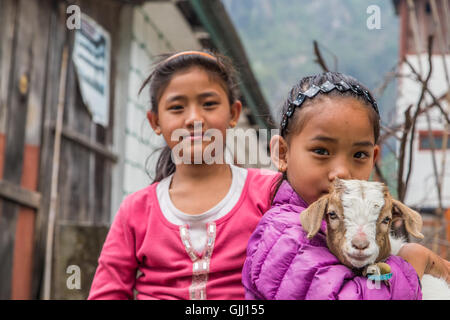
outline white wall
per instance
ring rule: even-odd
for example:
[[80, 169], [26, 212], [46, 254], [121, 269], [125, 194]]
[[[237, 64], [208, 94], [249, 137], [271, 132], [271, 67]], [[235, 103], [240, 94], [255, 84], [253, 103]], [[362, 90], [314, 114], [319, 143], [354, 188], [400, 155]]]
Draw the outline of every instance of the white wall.
[[150, 108], [148, 88], [144, 89], [139, 96], [138, 91], [146, 77], [150, 74], [153, 62], [151, 58], [160, 54], [180, 50], [199, 50], [201, 46], [192, 33], [190, 27], [174, 4], [169, 2], [161, 2], [159, 3], [148, 3], [133, 9], [130, 7], [124, 10], [121, 17], [121, 43], [118, 59], [118, 72], [116, 83], [114, 150], [119, 156], [119, 162], [114, 168], [112, 204], [112, 215], [114, 216], [122, 201], [125, 196], [149, 185], [151, 180], [146, 171], [145, 164], [147, 158], [152, 155], [147, 165], [147, 169], [154, 177], [154, 168], [159, 154], [153, 152], [164, 144], [163, 139], [155, 134], [148, 123], [146, 113]]
[[[423, 114], [418, 119], [415, 138], [413, 146], [414, 149], [412, 173], [407, 193], [405, 199], [405, 204], [419, 208], [430, 207], [434, 208], [438, 207], [438, 200], [433, 168], [431, 150], [419, 150], [418, 144], [419, 140], [418, 132], [421, 130], [428, 131], [427, 117]], [[399, 82], [399, 93], [397, 101], [397, 121], [404, 122], [404, 112], [410, 104], [414, 104], [413, 111], [421, 93], [421, 84], [409, 78], [402, 78]], [[435, 54], [432, 58], [433, 71], [430, 79], [429, 86], [435, 97], [439, 97], [448, 90], [447, 83], [445, 77], [444, 67], [442, 56]], [[450, 149], [445, 152], [445, 176], [442, 189], [443, 207], [450, 207]], [[435, 107], [433, 111], [429, 113], [432, 130], [445, 130], [445, 122], [441, 113]], [[427, 55], [420, 55], [423, 77], [424, 79], [429, 70], [428, 66]], [[419, 73], [419, 56], [413, 55], [409, 55], [407, 59]], [[436, 160], [438, 171], [441, 172], [443, 155], [443, 151], [436, 151]], [[407, 75], [411, 73], [410, 69], [406, 63], [401, 66], [401, 74]], [[441, 102], [442, 106], [448, 111], [450, 110], [447, 102]], [[446, 65], [450, 67], [450, 55], [446, 55]], [[426, 104], [431, 103], [431, 98], [427, 95]]]

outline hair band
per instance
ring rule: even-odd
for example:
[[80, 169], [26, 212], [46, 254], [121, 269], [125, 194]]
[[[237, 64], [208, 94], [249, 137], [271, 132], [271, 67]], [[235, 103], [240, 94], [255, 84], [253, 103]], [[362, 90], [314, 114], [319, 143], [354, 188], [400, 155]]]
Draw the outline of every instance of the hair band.
[[338, 83], [334, 84], [327, 80], [320, 86], [313, 85], [304, 92], [299, 93], [294, 101], [290, 102], [288, 107], [285, 113], [282, 118], [281, 127], [281, 134], [283, 135], [286, 128], [289, 119], [293, 114], [296, 108], [300, 108], [306, 98], [312, 99], [320, 92], [324, 93], [328, 93], [335, 89], [341, 92], [345, 92], [350, 90], [354, 93], [359, 96], [363, 96], [365, 100], [369, 102], [374, 110], [379, 116], [379, 110], [377, 104], [375, 100], [371, 95], [369, 91], [363, 89], [358, 85], [350, 85], [342, 80]]
[[215, 60], [217, 60], [214, 56], [208, 53], [200, 51], [184, 51], [177, 53], [167, 58], [166, 61], [167, 62], [177, 57], [178, 57], [186, 55], [199, 55]]

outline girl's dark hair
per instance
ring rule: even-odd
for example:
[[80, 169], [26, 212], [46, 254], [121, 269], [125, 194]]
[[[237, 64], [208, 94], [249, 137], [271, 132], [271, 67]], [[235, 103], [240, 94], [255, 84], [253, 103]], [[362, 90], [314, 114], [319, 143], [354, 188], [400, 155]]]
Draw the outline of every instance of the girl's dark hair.
[[[290, 133], [294, 132], [298, 133], [302, 128], [301, 113], [297, 108], [301, 110], [311, 105], [325, 95], [333, 97], [351, 97], [357, 99], [364, 105], [368, 107], [369, 118], [372, 123], [374, 132], [375, 144], [377, 143], [380, 132], [380, 117], [378, 113], [378, 108], [372, 94], [370, 92], [365, 86], [353, 77], [337, 72], [328, 72], [302, 78], [298, 84], [294, 85], [282, 106], [282, 121], [289, 108], [296, 99], [300, 93], [304, 93], [313, 86], [320, 87], [328, 81], [331, 85], [338, 85], [343, 82], [350, 87], [359, 88], [359, 93], [349, 89], [347, 90], [341, 90], [335, 89], [325, 93], [319, 90], [317, 95], [313, 98], [305, 98], [304, 102], [298, 107], [293, 109], [293, 118], [289, 121], [285, 130], [281, 130], [283, 138], [287, 138]], [[279, 128], [283, 127], [283, 123], [281, 123]], [[364, 95], [364, 91], [368, 94]]]
[[[375, 142], [376, 145], [380, 132], [380, 116], [378, 112], [378, 108], [373, 96], [367, 88], [357, 80], [351, 76], [336, 72], [327, 72], [321, 74], [305, 77], [300, 80], [290, 91], [287, 98], [282, 105], [281, 110], [281, 117], [280, 130], [282, 137], [289, 141], [290, 136], [294, 133], [299, 133], [302, 129], [306, 121], [301, 110], [307, 107], [311, 106], [326, 95], [332, 97], [351, 97], [357, 99], [365, 106], [367, 106], [369, 118], [373, 126]], [[332, 88], [335, 85], [346, 84], [352, 88], [358, 88], [358, 90], [343, 90], [334, 89], [328, 92], [318, 91], [316, 95], [312, 98], [306, 97], [298, 107], [293, 106], [293, 102], [298, 98], [300, 93], [304, 93], [312, 87], [322, 87], [328, 81]], [[288, 179], [285, 171], [275, 183], [274, 192], [272, 195], [272, 200], [284, 180]], [[283, 122], [287, 114], [290, 116], [285, 124]]]
[[[215, 80], [219, 81], [226, 93], [228, 97], [230, 105], [234, 103], [238, 98], [239, 93], [238, 90], [236, 71], [230, 59], [220, 54], [207, 51], [188, 51], [183, 52], [164, 54], [159, 56], [150, 75], [146, 78], [139, 91], [139, 94], [148, 84], [150, 97], [151, 111], [157, 114], [159, 101], [164, 91], [176, 73], [187, 70], [194, 67], [202, 68]], [[171, 149], [166, 145], [162, 150], [156, 165], [156, 174], [153, 183], [161, 180], [175, 172], [175, 165], [172, 160], [171, 155]]]

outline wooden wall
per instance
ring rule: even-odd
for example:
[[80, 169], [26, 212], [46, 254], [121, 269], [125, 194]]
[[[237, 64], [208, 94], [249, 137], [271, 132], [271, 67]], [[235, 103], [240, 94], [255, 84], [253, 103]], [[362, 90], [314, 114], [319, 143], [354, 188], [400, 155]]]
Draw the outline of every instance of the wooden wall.
[[[110, 224], [111, 182], [111, 170], [118, 157], [111, 153], [113, 133], [115, 58], [118, 44], [117, 37], [119, 16], [122, 4], [118, 1], [102, 0], [95, 1], [83, 0], [70, 2], [80, 6], [81, 10], [110, 32], [112, 41], [110, 91], [110, 125], [106, 128], [95, 124], [82, 101], [71, 56], [74, 32], [66, 28], [66, 1], [50, 0], [0, 0], [0, 230], [0, 299], [21, 298], [39, 298], [41, 291], [50, 198], [51, 176], [53, 160], [56, 113], [60, 84], [61, 58], [64, 45], [69, 47], [69, 61], [65, 83], [66, 88], [58, 181], [57, 217], [54, 260], [58, 259], [58, 252], [64, 251], [58, 225], [70, 225], [90, 227], [104, 227]], [[54, 276], [65, 276], [60, 270], [54, 270]]]
[[41, 147], [42, 114], [44, 110], [45, 84], [46, 77], [45, 64], [47, 53], [49, 12], [42, 10], [48, 2], [42, 1], [42, 8], [34, 1], [22, 1], [0, 0], [0, 19], [2, 26], [0, 30], [0, 133], [2, 142], [0, 151], [2, 179], [2, 195], [0, 199], [0, 255], [2, 262], [0, 266], [0, 298], [28, 298], [31, 287], [32, 261], [34, 226], [40, 202], [26, 205], [25, 199], [34, 196], [41, 197], [37, 192], [39, 159]]

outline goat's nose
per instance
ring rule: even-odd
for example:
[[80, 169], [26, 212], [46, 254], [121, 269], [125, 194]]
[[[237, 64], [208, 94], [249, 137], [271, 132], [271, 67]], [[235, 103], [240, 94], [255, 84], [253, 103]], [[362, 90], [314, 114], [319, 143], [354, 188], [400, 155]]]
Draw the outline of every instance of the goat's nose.
[[369, 247], [369, 243], [370, 244], [366, 236], [361, 234], [357, 234], [352, 240], [351, 243], [354, 249], [363, 250]]

